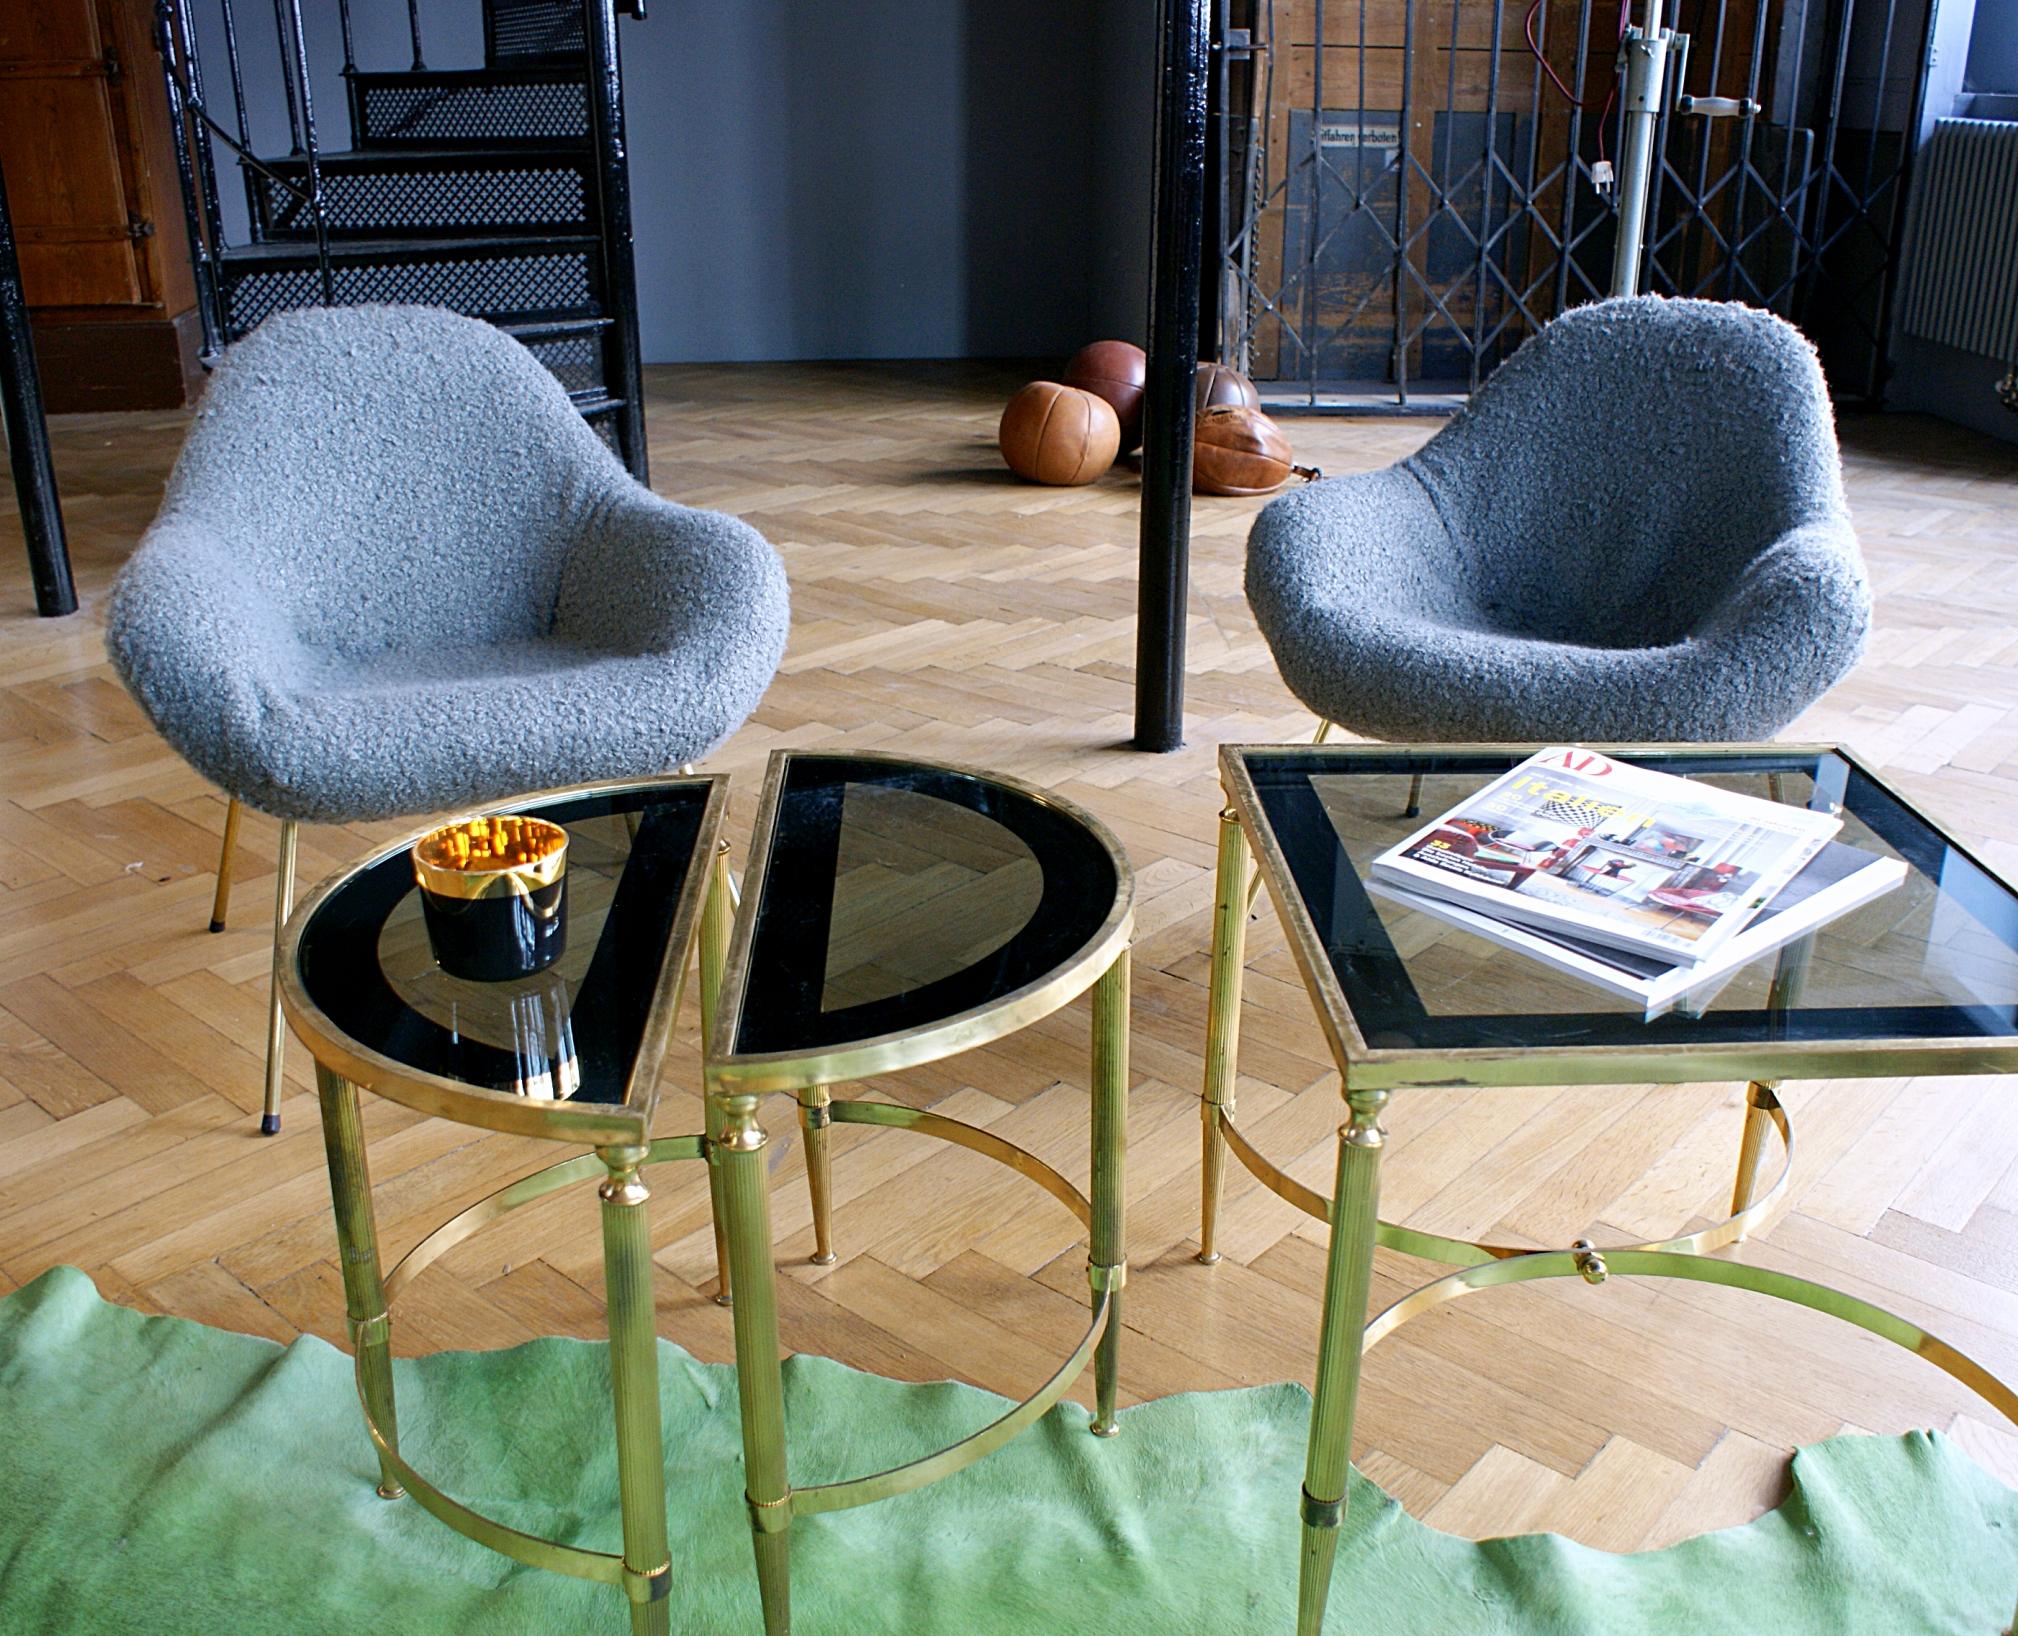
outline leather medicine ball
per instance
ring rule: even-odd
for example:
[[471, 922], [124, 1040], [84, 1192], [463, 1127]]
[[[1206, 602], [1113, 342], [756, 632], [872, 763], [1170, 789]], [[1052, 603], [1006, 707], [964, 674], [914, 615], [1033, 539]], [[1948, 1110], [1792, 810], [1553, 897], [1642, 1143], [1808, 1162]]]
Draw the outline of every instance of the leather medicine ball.
[[1092, 392], [1054, 382], [1040, 381], [1028, 384], [1013, 396], [1001, 417], [997, 442], [1010, 469], [1029, 481], [1053, 485], [1078, 485], [1093, 481], [1109, 469], [1119, 452], [1120, 424], [1112, 405]]
[[1065, 384], [1091, 392], [1107, 401], [1114, 408], [1120, 425], [1121, 451], [1130, 451], [1139, 445], [1147, 360], [1143, 349], [1127, 341], [1107, 340], [1090, 343], [1071, 358], [1062, 377]]
[[1284, 484], [1292, 474], [1292, 449], [1278, 425], [1257, 409], [1242, 406], [1222, 405], [1206, 409], [1198, 420], [1194, 441], [1194, 491], [1203, 495], [1248, 496], [1270, 493]]
[[1251, 380], [1242, 373], [1224, 365], [1206, 362], [1198, 364], [1196, 372], [1196, 412], [1201, 418], [1208, 408], [1224, 405], [1238, 406], [1258, 410], [1260, 406], [1258, 391]]

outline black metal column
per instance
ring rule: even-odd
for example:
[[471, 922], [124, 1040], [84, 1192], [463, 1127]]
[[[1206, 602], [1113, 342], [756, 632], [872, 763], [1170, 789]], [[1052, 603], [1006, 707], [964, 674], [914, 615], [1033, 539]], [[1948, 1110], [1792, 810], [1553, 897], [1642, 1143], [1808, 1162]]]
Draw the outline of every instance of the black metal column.
[[1209, 50], [1209, 0], [1160, 0], [1152, 273], [1144, 412], [1134, 747], [1153, 752], [1171, 752], [1182, 745], [1194, 405], [1203, 247]]
[[[616, 10], [613, 0], [586, 0], [584, 15], [588, 52], [590, 126], [600, 195], [604, 302], [613, 324], [615, 374], [622, 401], [617, 429], [625, 463], [641, 484], [650, 481], [644, 415], [632, 218]], [[642, 16], [643, 6], [634, 6], [632, 14]]]
[[17, 497], [26, 541], [38, 612], [46, 618], [74, 613], [77, 605], [42, 406], [30, 324], [5, 191], [4, 177], [0, 177], [0, 398]]

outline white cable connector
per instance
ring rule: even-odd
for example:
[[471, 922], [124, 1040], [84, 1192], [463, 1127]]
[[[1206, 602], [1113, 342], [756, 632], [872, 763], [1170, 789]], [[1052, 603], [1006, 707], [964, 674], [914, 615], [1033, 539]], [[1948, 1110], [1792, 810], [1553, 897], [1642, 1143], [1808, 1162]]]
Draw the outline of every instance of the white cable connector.
[[1591, 180], [1595, 191], [1602, 198], [1608, 200], [1612, 197], [1615, 185], [1615, 169], [1609, 160], [1598, 160], [1591, 166]]

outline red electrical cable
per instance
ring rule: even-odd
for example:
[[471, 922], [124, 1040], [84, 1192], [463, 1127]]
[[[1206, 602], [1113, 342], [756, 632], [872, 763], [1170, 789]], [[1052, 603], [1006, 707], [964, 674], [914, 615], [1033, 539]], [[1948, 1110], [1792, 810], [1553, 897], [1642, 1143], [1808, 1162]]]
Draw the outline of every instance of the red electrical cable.
[[[1523, 32], [1531, 53], [1560, 93], [1574, 108], [1586, 110], [1594, 105], [1592, 101], [1579, 98], [1562, 78], [1543, 52], [1535, 31], [1535, 22], [1545, 0], [1533, 0], [1524, 17]], [[1597, 127], [1597, 153], [1600, 163], [1606, 159], [1604, 126], [1616, 97], [1617, 85], [1615, 77], [1602, 104]], [[1631, 0], [1620, 0], [1615, 48], [1622, 43], [1629, 25]]]

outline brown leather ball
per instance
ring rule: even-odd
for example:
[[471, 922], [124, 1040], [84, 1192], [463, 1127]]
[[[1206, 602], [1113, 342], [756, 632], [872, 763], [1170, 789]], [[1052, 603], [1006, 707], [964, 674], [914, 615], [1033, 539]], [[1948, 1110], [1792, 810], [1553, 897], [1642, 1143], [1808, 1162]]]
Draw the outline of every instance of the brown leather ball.
[[1114, 408], [1120, 425], [1120, 449], [1125, 453], [1140, 445], [1143, 398], [1148, 360], [1142, 348], [1126, 341], [1106, 340], [1089, 344], [1074, 355], [1063, 372], [1063, 383], [1097, 394]]
[[1253, 382], [1242, 373], [1222, 364], [1203, 362], [1196, 367], [1196, 412], [1201, 418], [1207, 409], [1223, 405], [1239, 406], [1255, 410], [1260, 408], [1259, 394]]
[[1289, 442], [1276, 423], [1257, 409], [1238, 405], [1220, 405], [1206, 409], [1199, 418], [1194, 437], [1193, 485], [1195, 492], [1208, 495], [1247, 496], [1271, 493], [1291, 477], [1293, 456]]
[[999, 448], [1011, 470], [1027, 480], [1050, 485], [1078, 485], [1092, 482], [1111, 467], [1119, 450], [1120, 422], [1111, 404], [1089, 390], [1041, 380], [1023, 387], [1010, 401], [1002, 415], [998, 433]]

